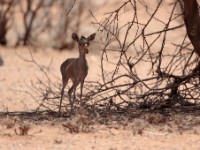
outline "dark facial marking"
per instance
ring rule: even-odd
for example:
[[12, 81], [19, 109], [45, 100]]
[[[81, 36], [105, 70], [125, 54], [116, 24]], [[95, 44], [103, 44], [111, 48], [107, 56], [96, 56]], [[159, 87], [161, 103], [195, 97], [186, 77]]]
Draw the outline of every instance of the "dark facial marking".
[[89, 46], [89, 40], [86, 38], [82, 36], [79, 41], [79, 44], [82, 46]]

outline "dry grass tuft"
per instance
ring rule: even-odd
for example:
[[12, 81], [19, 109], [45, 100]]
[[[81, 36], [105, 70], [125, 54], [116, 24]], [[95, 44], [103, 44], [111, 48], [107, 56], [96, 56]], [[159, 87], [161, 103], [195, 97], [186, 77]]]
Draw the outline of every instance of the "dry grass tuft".
[[23, 136], [28, 135], [28, 131], [29, 132], [31, 128], [29, 124], [21, 123], [18, 128], [17, 128], [14, 130], [17, 136], [18, 135]]
[[12, 118], [8, 117], [7, 116], [6, 120], [3, 121], [2, 124], [4, 126], [8, 129], [10, 129], [14, 127], [19, 120], [19, 118], [17, 117]]
[[62, 126], [68, 129], [69, 129], [70, 133], [77, 133], [82, 132], [87, 133], [91, 131], [91, 127], [90, 127], [92, 123], [89, 119], [86, 111], [84, 108], [80, 108], [77, 114], [65, 124], [62, 124]]
[[157, 125], [161, 123], [166, 123], [167, 121], [167, 120], [166, 116], [163, 115], [159, 113], [148, 113], [146, 114], [145, 115], [145, 121], [146, 119], [148, 123]]
[[60, 144], [64, 141], [57, 139], [55, 139], [54, 142], [56, 144]]

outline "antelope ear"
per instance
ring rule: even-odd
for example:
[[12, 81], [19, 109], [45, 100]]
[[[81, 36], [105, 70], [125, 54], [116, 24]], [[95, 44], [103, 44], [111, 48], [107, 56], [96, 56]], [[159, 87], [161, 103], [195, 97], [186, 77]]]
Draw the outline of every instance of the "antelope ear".
[[78, 37], [77, 33], [73, 33], [72, 35], [72, 39], [75, 41], [78, 41], [79, 39], [79, 35]]
[[96, 33], [91, 34], [89, 37], [88, 35], [88, 40], [91, 41], [93, 41], [95, 39]]

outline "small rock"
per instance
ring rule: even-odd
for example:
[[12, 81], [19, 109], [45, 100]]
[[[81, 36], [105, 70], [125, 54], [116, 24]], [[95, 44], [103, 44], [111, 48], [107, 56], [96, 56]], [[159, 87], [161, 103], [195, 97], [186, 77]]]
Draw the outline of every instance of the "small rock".
[[110, 134], [115, 135], [119, 134], [120, 133], [119, 130], [115, 129], [116, 128], [111, 128], [110, 130]]
[[2, 57], [0, 55], [0, 66], [3, 66], [3, 62], [4, 64]]

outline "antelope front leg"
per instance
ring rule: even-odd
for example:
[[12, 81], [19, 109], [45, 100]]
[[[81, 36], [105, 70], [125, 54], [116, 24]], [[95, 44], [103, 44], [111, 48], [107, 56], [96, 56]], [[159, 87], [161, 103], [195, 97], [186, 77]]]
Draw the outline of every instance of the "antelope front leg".
[[70, 88], [68, 92], [69, 98], [71, 109], [71, 115], [74, 111], [74, 110], [73, 106], [74, 102], [75, 99], [72, 100], [72, 96], [71, 98], [72, 92], [74, 92], [73, 98], [76, 98], [75, 97], [75, 93], [77, 85], [78, 87], [78, 82], [76, 81], [74, 82], [73, 83], [73, 84], [71, 88]]
[[85, 101], [82, 101], [82, 96], [84, 83], [84, 79], [81, 83], [80, 90], [80, 105], [82, 108], [85, 104]]
[[82, 100], [82, 95], [83, 89], [84, 81], [81, 81], [80, 94], [80, 100]]
[[64, 78], [62, 79], [63, 81], [61, 93], [61, 96], [59, 108], [59, 115], [61, 112], [61, 107], [64, 93], [64, 90], [68, 82], [69, 78]]

